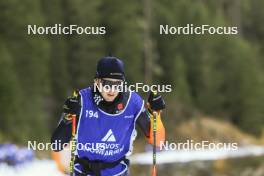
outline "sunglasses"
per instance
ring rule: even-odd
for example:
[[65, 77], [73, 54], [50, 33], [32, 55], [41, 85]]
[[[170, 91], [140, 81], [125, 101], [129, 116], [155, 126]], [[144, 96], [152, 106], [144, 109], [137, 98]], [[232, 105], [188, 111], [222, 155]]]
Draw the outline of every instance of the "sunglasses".
[[111, 87], [120, 86], [125, 82], [123, 81], [112, 81], [103, 79], [101, 80], [102, 86], [106, 87], [105, 86]]

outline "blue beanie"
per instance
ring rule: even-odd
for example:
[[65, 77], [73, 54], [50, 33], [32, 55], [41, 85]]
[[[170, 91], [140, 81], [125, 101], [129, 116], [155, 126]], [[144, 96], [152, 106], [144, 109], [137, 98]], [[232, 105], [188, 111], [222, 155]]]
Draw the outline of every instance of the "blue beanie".
[[125, 80], [124, 67], [124, 66], [123, 62], [119, 59], [115, 57], [109, 56], [108, 56], [100, 59], [97, 64], [96, 74], [96, 78], [111, 78], [116, 79]]

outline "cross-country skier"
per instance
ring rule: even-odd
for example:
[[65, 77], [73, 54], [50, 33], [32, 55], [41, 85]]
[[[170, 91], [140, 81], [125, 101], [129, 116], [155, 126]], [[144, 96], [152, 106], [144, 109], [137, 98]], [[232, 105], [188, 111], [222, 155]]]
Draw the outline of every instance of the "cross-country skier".
[[[118, 91], [117, 87], [125, 81], [124, 66], [122, 61], [115, 57], [108, 57], [100, 58], [97, 64], [96, 74], [93, 85], [85, 89], [79, 90], [79, 97], [69, 97], [65, 102], [63, 108], [63, 112], [61, 120], [58, 126], [54, 132], [51, 139], [52, 143], [60, 141], [62, 143], [69, 143], [71, 136], [71, 129], [72, 127], [71, 118], [68, 114], [77, 114], [77, 132], [76, 136], [77, 144], [74, 172], [76, 176], [96, 175], [97, 176], [128, 176], [129, 161], [125, 157], [131, 154], [134, 140], [136, 136], [136, 123], [144, 133], [147, 138], [149, 143], [153, 144], [152, 131], [152, 110], [158, 111], [165, 108], [165, 104], [163, 98], [159, 95], [150, 94], [148, 101], [149, 106], [145, 109], [144, 101], [138, 94], [132, 91]], [[165, 132], [163, 125], [158, 115], [157, 123], [157, 146], [164, 140]], [[113, 88], [108, 91], [102, 89], [108, 86]], [[80, 144], [84, 146], [82, 149]]]

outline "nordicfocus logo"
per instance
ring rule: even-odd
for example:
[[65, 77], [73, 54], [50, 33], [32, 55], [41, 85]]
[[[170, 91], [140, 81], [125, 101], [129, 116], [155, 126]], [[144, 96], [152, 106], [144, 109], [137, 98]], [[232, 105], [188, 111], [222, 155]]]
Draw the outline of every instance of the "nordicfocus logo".
[[114, 135], [111, 129], [107, 132], [107, 133], [102, 140], [103, 142], [107, 141], [108, 142], [116, 142], [115, 136]]
[[[77, 143], [75, 148], [79, 151], [86, 151], [90, 153], [96, 154], [104, 156], [113, 156], [118, 154], [124, 151], [124, 145], [119, 145], [121, 144], [116, 143], [116, 137], [112, 129], [109, 129], [106, 133], [100, 140], [102, 142], [86, 143]], [[34, 142], [28, 141], [28, 149], [37, 150], [41, 150], [39, 151], [46, 150], [54, 150], [71, 149], [71, 145], [73, 145], [71, 142], [69, 147], [68, 144], [69, 143], [65, 143], [60, 140], [56, 141], [53, 143], [45, 143], [47, 144], [41, 143], [37, 143], [35, 140]]]
[[115, 137], [113, 132], [112, 129], [109, 129], [107, 133], [105, 135], [101, 140], [103, 142], [99, 143], [86, 143], [85, 146], [84, 150], [88, 151], [88, 152], [97, 154], [105, 156], [112, 156], [121, 152], [124, 150], [124, 145], [120, 146], [120, 144], [115, 143], [116, 141], [116, 137]]

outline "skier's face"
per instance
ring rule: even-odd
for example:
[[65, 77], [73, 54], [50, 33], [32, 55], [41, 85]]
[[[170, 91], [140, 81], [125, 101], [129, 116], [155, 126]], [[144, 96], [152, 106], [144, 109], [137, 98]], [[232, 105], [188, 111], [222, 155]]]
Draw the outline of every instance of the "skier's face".
[[123, 83], [122, 82], [122, 81], [117, 79], [107, 78], [101, 78], [103, 79], [98, 79], [94, 82], [96, 83], [99, 90], [105, 101], [110, 102], [114, 101], [114, 100], [117, 96], [119, 92], [118, 93], [117, 86]]

